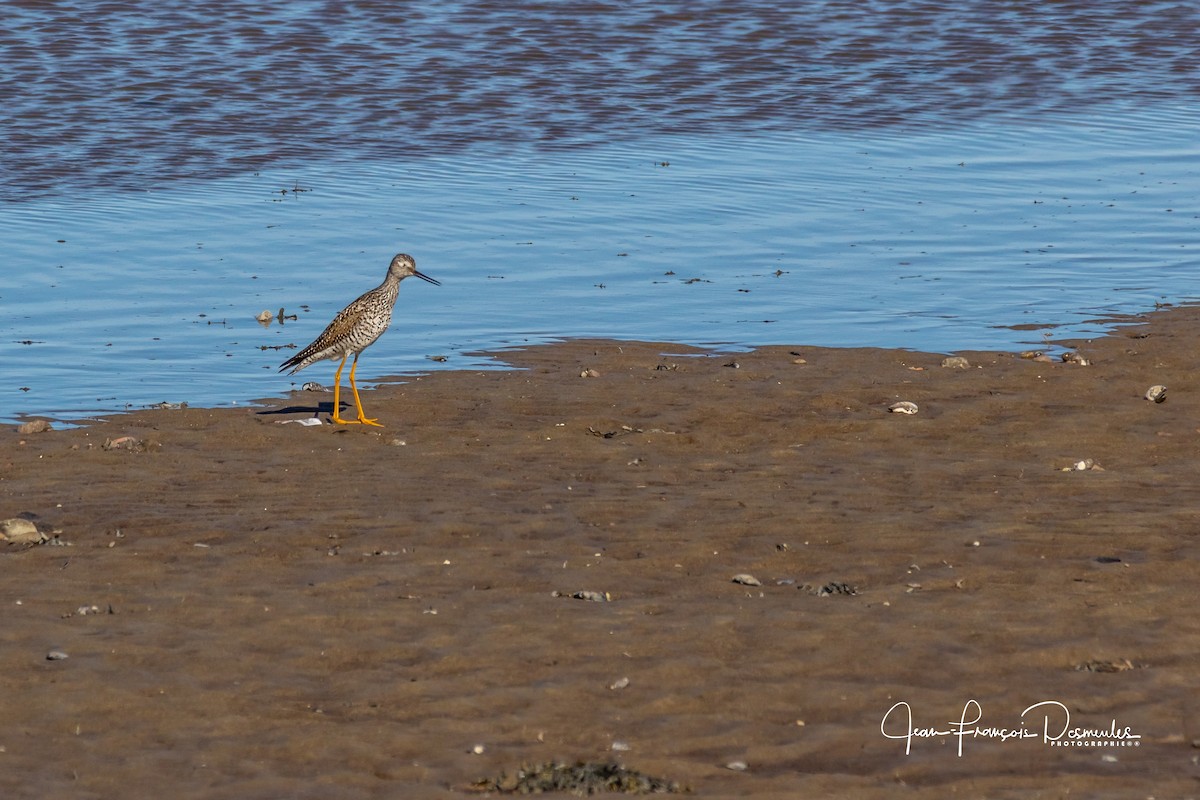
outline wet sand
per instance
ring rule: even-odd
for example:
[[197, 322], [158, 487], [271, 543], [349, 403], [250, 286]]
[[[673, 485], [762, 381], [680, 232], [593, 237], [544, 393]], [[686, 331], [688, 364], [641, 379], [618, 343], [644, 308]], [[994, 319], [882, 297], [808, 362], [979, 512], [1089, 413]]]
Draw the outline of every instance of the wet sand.
[[[519, 372], [442, 372], [364, 393], [367, 409], [388, 427], [278, 424], [309, 416], [331, 397], [300, 392], [253, 409], [156, 410], [116, 416], [81, 429], [29, 434], [0, 430], [0, 518], [30, 514], [64, 546], [0, 545], [4, 646], [0, 653], [0, 793], [7, 797], [368, 798], [463, 796], [475, 781], [542, 761], [609, 761], [688, 786], [696, 797], [1184, 796], [1198, 792], [1196, 559], [1200, 558], [1200, 310], [1184, 307], [1155, 313], [1104, 338], [1076, 344], [1089, 366], [969, 351], [967, 369], [941, 367], [941, 354], [780, 346], [732, 355], [648, 342], [576, 341], [507, 354]], [[949, 728], [972, 699], [982, 708], [981, 727], [1020, 728], [1022, 710], [1043, 700], [1063, 703], [1074, 727], [1130, 730], [1137, 747], [1055, 747], [1041, 741], [1042, 716], [1027, 715], [1028, 740], [956, 737], [885, 739], [880, 723], [896, 702], [908, 702], [915, 728]], [[104, 449], [104, 443], [129, 435], [145, 450]], [[1170, 387], [1164, 404], [1141, 397], [1152, 383]], [[899, 399], [919, 404], [916, 416], [887, 413]], [[903, 716], [893, 711], [890, 733], [903, 733]], [[1099, 469], [1063, 470], [1090, 458]], [[744, 573], [762, 586], [732, 582]]]

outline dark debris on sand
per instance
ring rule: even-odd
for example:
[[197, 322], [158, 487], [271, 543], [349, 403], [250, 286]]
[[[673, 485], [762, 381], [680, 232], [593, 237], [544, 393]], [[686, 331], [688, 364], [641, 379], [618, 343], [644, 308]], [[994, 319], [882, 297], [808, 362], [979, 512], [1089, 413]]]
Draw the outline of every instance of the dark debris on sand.
[[510, 794], [539, 794], [553, 792], [569, 793], [578, 796], [588, 796], [601, 793], [647, 794], [656, 793], [680, 793], [688, 791], [676, 782], [648, 776], [615, 763], [581, 762], [571, 765], [552, 762], [523, 766], [513, 774], [503, 773], [499, 778], [477, 780], [471, 787], [474, 791]]

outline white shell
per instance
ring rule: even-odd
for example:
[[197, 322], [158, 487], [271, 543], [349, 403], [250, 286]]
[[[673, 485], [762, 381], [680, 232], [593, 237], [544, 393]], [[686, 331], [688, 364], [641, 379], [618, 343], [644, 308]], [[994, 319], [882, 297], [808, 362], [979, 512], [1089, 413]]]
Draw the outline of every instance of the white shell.
[[1151, 400], [1157, 403], [1161, 403], [1165, 401], [1166, 397], [1167, 387], [1164, 385], [1154, 385], [1148, 389], [1144, 396], [1145, 400]]

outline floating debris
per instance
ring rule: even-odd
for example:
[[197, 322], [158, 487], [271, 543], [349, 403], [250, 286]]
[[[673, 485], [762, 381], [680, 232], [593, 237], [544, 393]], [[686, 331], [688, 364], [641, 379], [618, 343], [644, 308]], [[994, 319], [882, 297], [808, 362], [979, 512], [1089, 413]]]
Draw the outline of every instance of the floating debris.
[[1165, 402], [1166, 398], [1167, 387], [1164, 385], [1154, 385], [1149, 388], [1144, 395], [1144, 399], [1152, 401], [1156, 403], [1161, 403]]
[[630, 794], [677, 793], [687, 792], [679, 783], [645, 775], [613, 762], [580, 762], [573, 765], [551, 762], [524, 766], [512, 773], [502, 773], [500, 777], [476, 780], [469, 788], [477, 792], [495, 792], [505, 794], [538, 794], [558, 792], [584, 796], [608, 792]]
[[53, 430], [51, 423], [43, 419], [34, 419], [21, 424], [16, 429], [18, 434], [30, 434], [46, 432]]
[[1144, 665], [1139, 665], [1135, 664], [1128, 659], [1110, 660], [1098, 660], [1095, 659], [1076, 664], [1074, 668], [1077, 671], [1086, 671], [1102, 673], [1111, 673], [1122, 672], [1137, 669], [1144, 668]]
[[143, 452], [161, 446], [156, 442], [152, 441], [142, 440], [132, 436], [123, 436], [119, 437], [106, 439], [101, 448], [106, 451], [119, 450], [125, 450], [135, 452]]
[[731, 581], [734, 583], [744, 585], [757, 587], [762, 585], [761, 581], [755, 577], [749, 574], [737, 574], [732, 577]]
[[436, 362], [443, 363], [448, 361], [450, 357], [443, 355], [434, 355], [430, 356], [427, 356], [427, 359]]
[[622, 425], [620, 430], [616, 431], [602, 431], [589, 426], [588, 429], [589, 433], [595, 436], [608, 439], [633, 433], [644, 433], [643, 429], [633, 427], [626, 425]]
[[965, 357], [957, 356], [952, 356], [943, 359], [940, 365], [944, 368], [948, 368], [965, 369], [970, 367], [969, 361]]
[[259, 323], [268, 324], [275, 317], [274, 313], [268, 310], [262, 310], [255, 318]]
[[567, 597], [594, 602], [608, 602], [612, 600], [611, 594], [607, 592], [599, 592], [584, 590], [568, 593], [557, 591], [552, 592], [552, 597]]
[[894, 403], [888, 407], [889, 412], [910, 415], [914, 415], [918, 413], [918, 406], [914, 403], [907, 401], [899, 401], [901, 402]]

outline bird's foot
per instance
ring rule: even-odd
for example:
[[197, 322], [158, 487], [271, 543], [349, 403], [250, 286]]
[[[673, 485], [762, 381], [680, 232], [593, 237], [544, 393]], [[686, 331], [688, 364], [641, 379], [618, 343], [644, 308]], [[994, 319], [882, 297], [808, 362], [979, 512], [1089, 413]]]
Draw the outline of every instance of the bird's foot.
[[363, 420], [352, 420], [344, 419], [336, 414], [332, 414], [332, 421], [337, 424], [341, 424], [345, 425], [350, 424], [360, 424]]
[[370, 419], [363, 417], [361, 417], [356, 421], [360, 423], [377, 427], [384, 427], [383, 425], [377, 422], [377, 419]]

